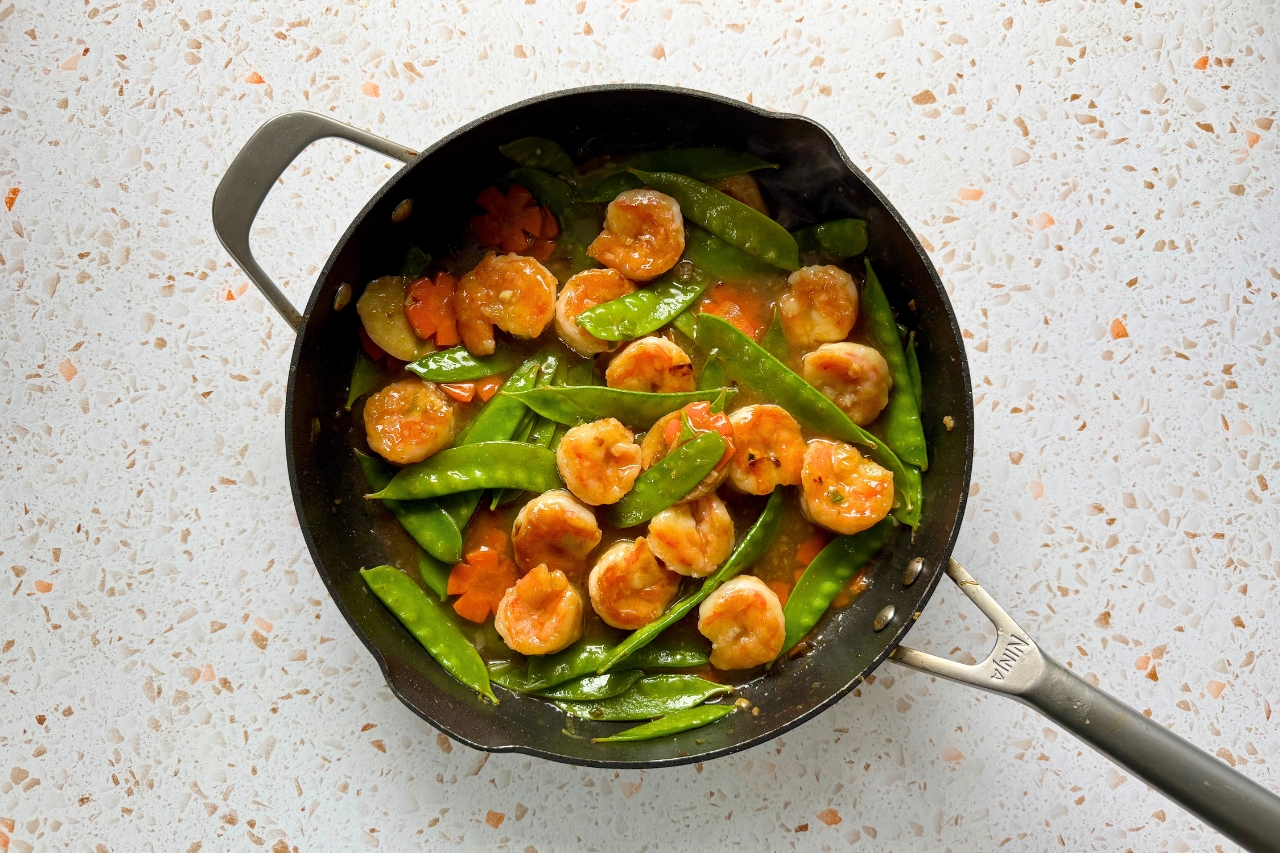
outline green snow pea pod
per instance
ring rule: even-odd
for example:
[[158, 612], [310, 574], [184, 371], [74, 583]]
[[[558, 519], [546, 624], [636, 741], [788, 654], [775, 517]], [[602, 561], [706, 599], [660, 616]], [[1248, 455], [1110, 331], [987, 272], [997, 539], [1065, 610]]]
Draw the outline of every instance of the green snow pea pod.
[[780, 310], [775, 306], [774, 315], [770, 326], [763, 336], [760, 342], [762, 347], [777, 359], [784, 363], [789, 356], [789, 346], [780, 321]]
[[719, 390], [670, 393], [649, 393], [595, 386], [565, 386], [521, 391], [503, 391], [504, 395], [559, 423], [574, 425], [612, 416], [632, 428], [646, 429], [663, 416], [693, 402], [703, 401], [710, 402], [717, 396]]
[[761, 169], [778, 167], [748, 153], [719, 148], [704, 147], [700, 148], [675, 148], [644, 152], [626, 157], [600, 169], [582, 176], [577, 196], [581, 201], [610, 202], [621, 192], [642, 187], [645, 183], [631, 173], [619, 170], [629, 166], [649, 171], [678, 173], [703, 181], [712, 181]]
[[814, 252], [820, 253], [834, 260], [841, 260], [861, 254], [867, 248], [868, 242], [867, 224], [863, 219], [845, 218], [819, 224], [792, 233], [801, 253]]
[[643, 183], [638, 177], [624, 170], [616, 171], [609, 166], [587, 174], [580, 178], [580, 186], [575, 190], [574, 197], [576, 201], [587, 203], [607, 203], [613, 201], [622, 192], [643, 187]]
[[730, 686], [720, 684], [692, 675], [665, 674], [643, 677], [626, 693], [612, 698], [594, 701], [580, 702], [556, 701], [556, 705], [569, 716], [587, 720], [617, 721], [649, 719], [695, 706], [712, 697], [730, 692]]
[[714, 469], [724, 455], [727, 443], [718, 432], [708, 431], [700, 434], [676, 448], [639, 476], [630, 491], [610, 509], [609, 519], [612, 524], [621, 528], [632, 527], [647, 521], [660, 512], [678, 502], [696, 486]]
[[448, 596], [447, 589], [449, 576], [451, 572], [451, 565], [434, 557], [425, 551], [420, 551], [418, 555], [418, 571], [424, 583], [443, 600]]
[[644, 674], [639, 670], [624, 670], [602, 675], [588, 675], [540, 692], [536, 695], [549, 699], [567, 701], [589, 701], [607, 699], [626, 693]]
[[870, 446], [872, 459], [894, 474], [895, 496], [894, 516], [914, 528], [918, 523], [922, 498], [919, 471], [903, 463], [886, 444], [853, 423], [835, 404], [731, 324], [716, 316], [703, 313], [697, 317], [697, 343], [708, 355], [721, 357], [729, 377], [745, 385], [767, 392], [772, 400], [783, 407], [800, 422], [816, 432], [844, 441]]
[[644, 647], [670, 626], [675, 624], [696, 607], [721, 585], [755, 563], [763, 554], [776, 535], [782, 516], [784, 490], [778, 487], [770, 496], [761, 514], [724, 564], [715, 572], [706, 578], [698, 589], [678, 600], [659, 618], [635, 631], [606, 654], [598, 671], [602, 673], [624, 661], [630, 662], [629, 657]]
[[592, 739], [593, 743], [635, 742], [670, 736], [701, 727], [719, 720], [733, 712], [734, 706], [730, 704], [715, 704], [698, 706], [669, 714], [653, 721], [629, 728], [615, 735]]
[[647, 172], [631, 169], [649, 186], [675, 198], [680, 205], [682, 215], [726, 242], [766, 263], [792, 272], [799, 268], [798, 251], [794, 238], [778, 223], [756, 210], [705, 184], [686, 176], [664, 172]]
[[698, 390], [710, 390], [726, 388], [728, 382], [724, 367], [720, 359], [716, 358], [709, 358], [706, 362], [699, 378], [698, 385]]
[[361, 569], [361, 575], [372, 591], [443, 668], [462, 683], [474, 689], [496, 705], [498, 701], [492, 690], [485, 665], [479, 654], [454, 622], [445, 604], [424, 591], [407, 575], [393, 567], [384, 565], [370, 569]]
[[543, 169], [562, 176], [570, 174], [574, 168], [573, 161], [561, 146], [553, 140], [537, 137], [526, 137], [512, 141], [499, 147], [500, 153], [524, 167]]
[[627, 668], [637, 668], [645, 670], [658, 669], [683, 669], [691, 667], [704, 666], [709, 662], [709, 645], [699, 636], [694, 641], [687, 638], [655, 642], [633, 653], [625, 664]]
[[[522, 426], [517, 432], [518, 440], [534, 445], [545, 448], [550, 446], [557, 423], [530, 411], [526, 416], [528, 427]], [[543, 360], [537, 382], [538, 387], [550, 387], [559, 368], [560, 360], [557, 355], [548, 355]], [[495, 509], [518, 498], [523, 492], [511, 488], [494, 494], [490, 508]]]
[[490, 356], [474, 356], [464, 347], [459, 346], [434, 352], [407, 364], [404, 368], [427, 381], [447, 383], [468, 381], [504, 373], [516, 365], [518, 358], [510, 349], [500, 346]]
[[643, 288], [592, 308], [579, 315], [578, 322], [586, 330], [602, 340], [617, 341], [636, 339], [659, 329], [695, 302], [713, 281], [694, 264], [681, 263]]
[[777, 278], [782, 274], [777, 267], [762, 261], [693, 223], [688, 223], [685, 250], [682, 257], [717, 281], [740, 282]]
[[509, 441], [490, 441], [446, 449], [423, 461], [401, 469], [384, 489], [366, 497], [402, 500], [417, 500], [493, 488], [516, 488], [541, 492], [561, 487], [556, 469], [555, 454], [546, 448]]
[[916, 346], [916, 334], [913, 330], [909, 335], [905, 353], [906, 359], [906, 365], [910, 376], [912, 389], [919, 409], [923, 412], [922, 381]]
[[818, 622], [836, 596], [862, 567], [883, 547], [894, 527], [893, 519], [886, 518], [874, 526], [857, 534], [835, 538], [812, 560], [791, 592], [784, 609], [786, 634], [783, 646], [783, 653], [795, 646]]
[[[530, 657], [524, 666], [514, 662], [499, 662], [490, 666], [490, 675], [494, 681], [516, 692], [530, 692], [546, 690], [576, 678], [594, 674], [613, 645], [602, 640], [584, 638], [561, 652], [551, 655]], [[682, 641], [672, 642], [655, 642], [631, 655], [621, 668], [649, 670], [658, 669], [682, 669], [707, 665], [710, 657], [706, 649]]]
[[400, 270], [399, 275], [417, 279], [422, 276], [429, 267], [432, 261], [432, 257], [417, 246], [411, 246], [407, 251]]
[[[461, 561], [462, 539], [460, 531], [452, 518], [434, 501], [416, 501], [384, 500], [383, 502], [413, 539], [432, 557], [451, 564]], [[382, 490], [391, 482], [393, 475], [388, 466], [379, 458], [355, 451], [359, 463], [371, 490]]]
[[887, 361], [893, 381], [888, 402], [880, 418], [885, 443], [904, 461], [926, 471], [928, 464], [927, 450], [917, 402], [913, 391], [911, 378], [894, 314], [869, 260], [865, 265], [866, 275], [860, 302], [870, 342]]
[[357, 399], [372, 390], [376, 383], [379, 376], [379, 370], [375, 363], [362, 352], [359, 352], [356, 358], [349, 387], [349, 395], [344, 410], [350, 412]]
[[559, 384], [565, 386], [596, 386], [601, 384], [595, 370], [596, 365], [593, 358], [588, 358], [567, 370], [564, 382]]
[[687, 309], [673, 319], [672, 324], [676, 329], [692, 339], [696, 340], [697, 328], [697, 315], [693, 313], [691, 309]]

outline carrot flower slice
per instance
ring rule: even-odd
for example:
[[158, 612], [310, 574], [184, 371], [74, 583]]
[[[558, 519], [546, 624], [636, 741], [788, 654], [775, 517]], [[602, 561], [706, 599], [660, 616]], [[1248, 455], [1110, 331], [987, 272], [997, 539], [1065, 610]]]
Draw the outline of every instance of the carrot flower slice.
[[515, 584], [518, 578], [516, 565], [507, 553], [505, 535], [498, 529], [487, 530], [479, 537], [475, 548], [466, 555], [466, 562], [455, 565], [450, 574], [447, 589], [447, 594], [459, 596], [453, 606], [458, 615], [473, 622], [482, 623], [496, 610], [506, 590]]
[[486, 213], [471, 218], [472, 228], [481, 244], [487, 247], [498, 248], [507, 253], [530, 253], [542, 259], [549, 257], [554, 247], [551, 241], [560, 231], [552, 213], [537, 204], [529, 190], [519, 184], [511, 184], [505, 196], [495, 187], [488, 187], [477, 197], [476, 202]]

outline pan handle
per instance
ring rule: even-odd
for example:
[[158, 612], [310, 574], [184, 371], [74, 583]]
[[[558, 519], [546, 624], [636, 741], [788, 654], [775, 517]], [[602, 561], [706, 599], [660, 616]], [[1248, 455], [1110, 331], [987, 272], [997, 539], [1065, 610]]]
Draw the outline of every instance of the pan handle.
[[947, 574], [994, 624], [998, 634], [994, 648], [984, 661], [971, 666], [899, 646], [890, 656], [895, 662], [928, 674], [1009, 696], [1034, 708], [1238, 844], [1251, 851], [1280, 851], [1280, 797], [1074, 674], [1044, 652], [954, 558], [946, 568]]
[[312, 112], [298, 111], [277, 116], [260, 127], [238, 153], [227, 169], [214, 194], [212, 216], [214, 228], [223, 246], [262, 294], [296, 332], [305, 319], [254, 259], [250, 244], [250, 230], [263, 201], [288, 166], [309, 145], [323, 138], [338, 137], [403, 162], [408, 162], [417, 156], [417, 152], [351, 126]]

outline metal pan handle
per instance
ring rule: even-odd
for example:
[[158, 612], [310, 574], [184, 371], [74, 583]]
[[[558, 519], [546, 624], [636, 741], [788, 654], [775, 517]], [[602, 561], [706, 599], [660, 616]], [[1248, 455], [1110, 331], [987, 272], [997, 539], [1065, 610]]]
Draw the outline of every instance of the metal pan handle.
[[975, 665], [967, 665], [900, 646], [890, 656], [896, 662], [916, 670], [1014, 698], [1034, 708], [1238, 844], [1251, 851], [1280, 851], [1280, 797], [1074, 674], [1042, 651], [1002, 608], [954, 559], [949, 562], [946, 573], [997, 627], [996, 645], [986, 659]]
[[223, 246], [262, 294], [296, 332], [305, 319], [254, 259], [250, 244], [250, 232], [258, 211], [272, 187], [295, 158], [312, 143], [328, 137], [338, 137], [406, 163], [418, 156], [416, 151], [316, 113], [301, 111], [278, 115], [260, 127], [231, 162], [218, 186], [213, 199], [212, 214], [214, 228]]

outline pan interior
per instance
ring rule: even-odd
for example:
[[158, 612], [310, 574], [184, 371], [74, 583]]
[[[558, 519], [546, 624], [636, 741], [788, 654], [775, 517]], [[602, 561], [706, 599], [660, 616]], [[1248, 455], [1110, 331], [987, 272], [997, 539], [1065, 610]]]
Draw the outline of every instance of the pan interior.
[[[295, 347], [289, 387], [286, 441], [297, 513], [313, 559], [330, 592], [354, 630], [375, 655], [393, 691], [428, 722], [466, 744], [492, 751], [520, 751], [570, 763], [620, 767], [660, 766], [707, 760], [772, 738], [822, 710], [854, 687], [899, 642], [931, 595], [955, 540], [967, 496], [972, 447], [972, 399], [961, 335], [937, 274], [899, 215], [821, 127], [801, 117], [772, 114], [735, 102], [672, 88], [621, 86], [564, 92], [516, 105], [478, 121], [442, 140], [395, 176], [353, 221], [319, 276]], [[559, 140], [576, 158], [669, 146], [719, 146], [745, 150], [781, 166], [758, 176], [777, 218], [789, 230], [847, 215], [868, 220], [871, 237], [868, 253], [899, 316], [918, 333], [931, 466], [924, 476], [925, 511], [918, 531], [902, 527], [870, 567], [871, 588], [850, 606], [826, 616], [815, 632], [812, 652], [781, 662], [739, 691], [760, 713], [737, 713], [710, 727], [672, 738], [629, 744], [591, 744], [594, 723], [567, 728], [562, 714], [549, 703], [500, 691], [501, 705], [490, 707], [444, 672], [367, 590], [357, 571], [388, 561], [387, 547], [373, 532], [362, 500], [364, 480], [350, 450], [353, 421], [342, 409], [357, 348], [357, 312], [333, 310], [335, 292], [346, 281], [356, 287], [391, 270], [423, 233], [459, 235], [478, 193], [512, 168], [497, 147], [513, 139], [537, 135]], [[428, 199], [405, 224], [392, 224], [390, 212], [405, 198]], [[904, 566], [918, 556], [925, 569], [909, 586], [902, 584]], [[886, 607], [894, 617], [877, 633], [871, 624]]]

